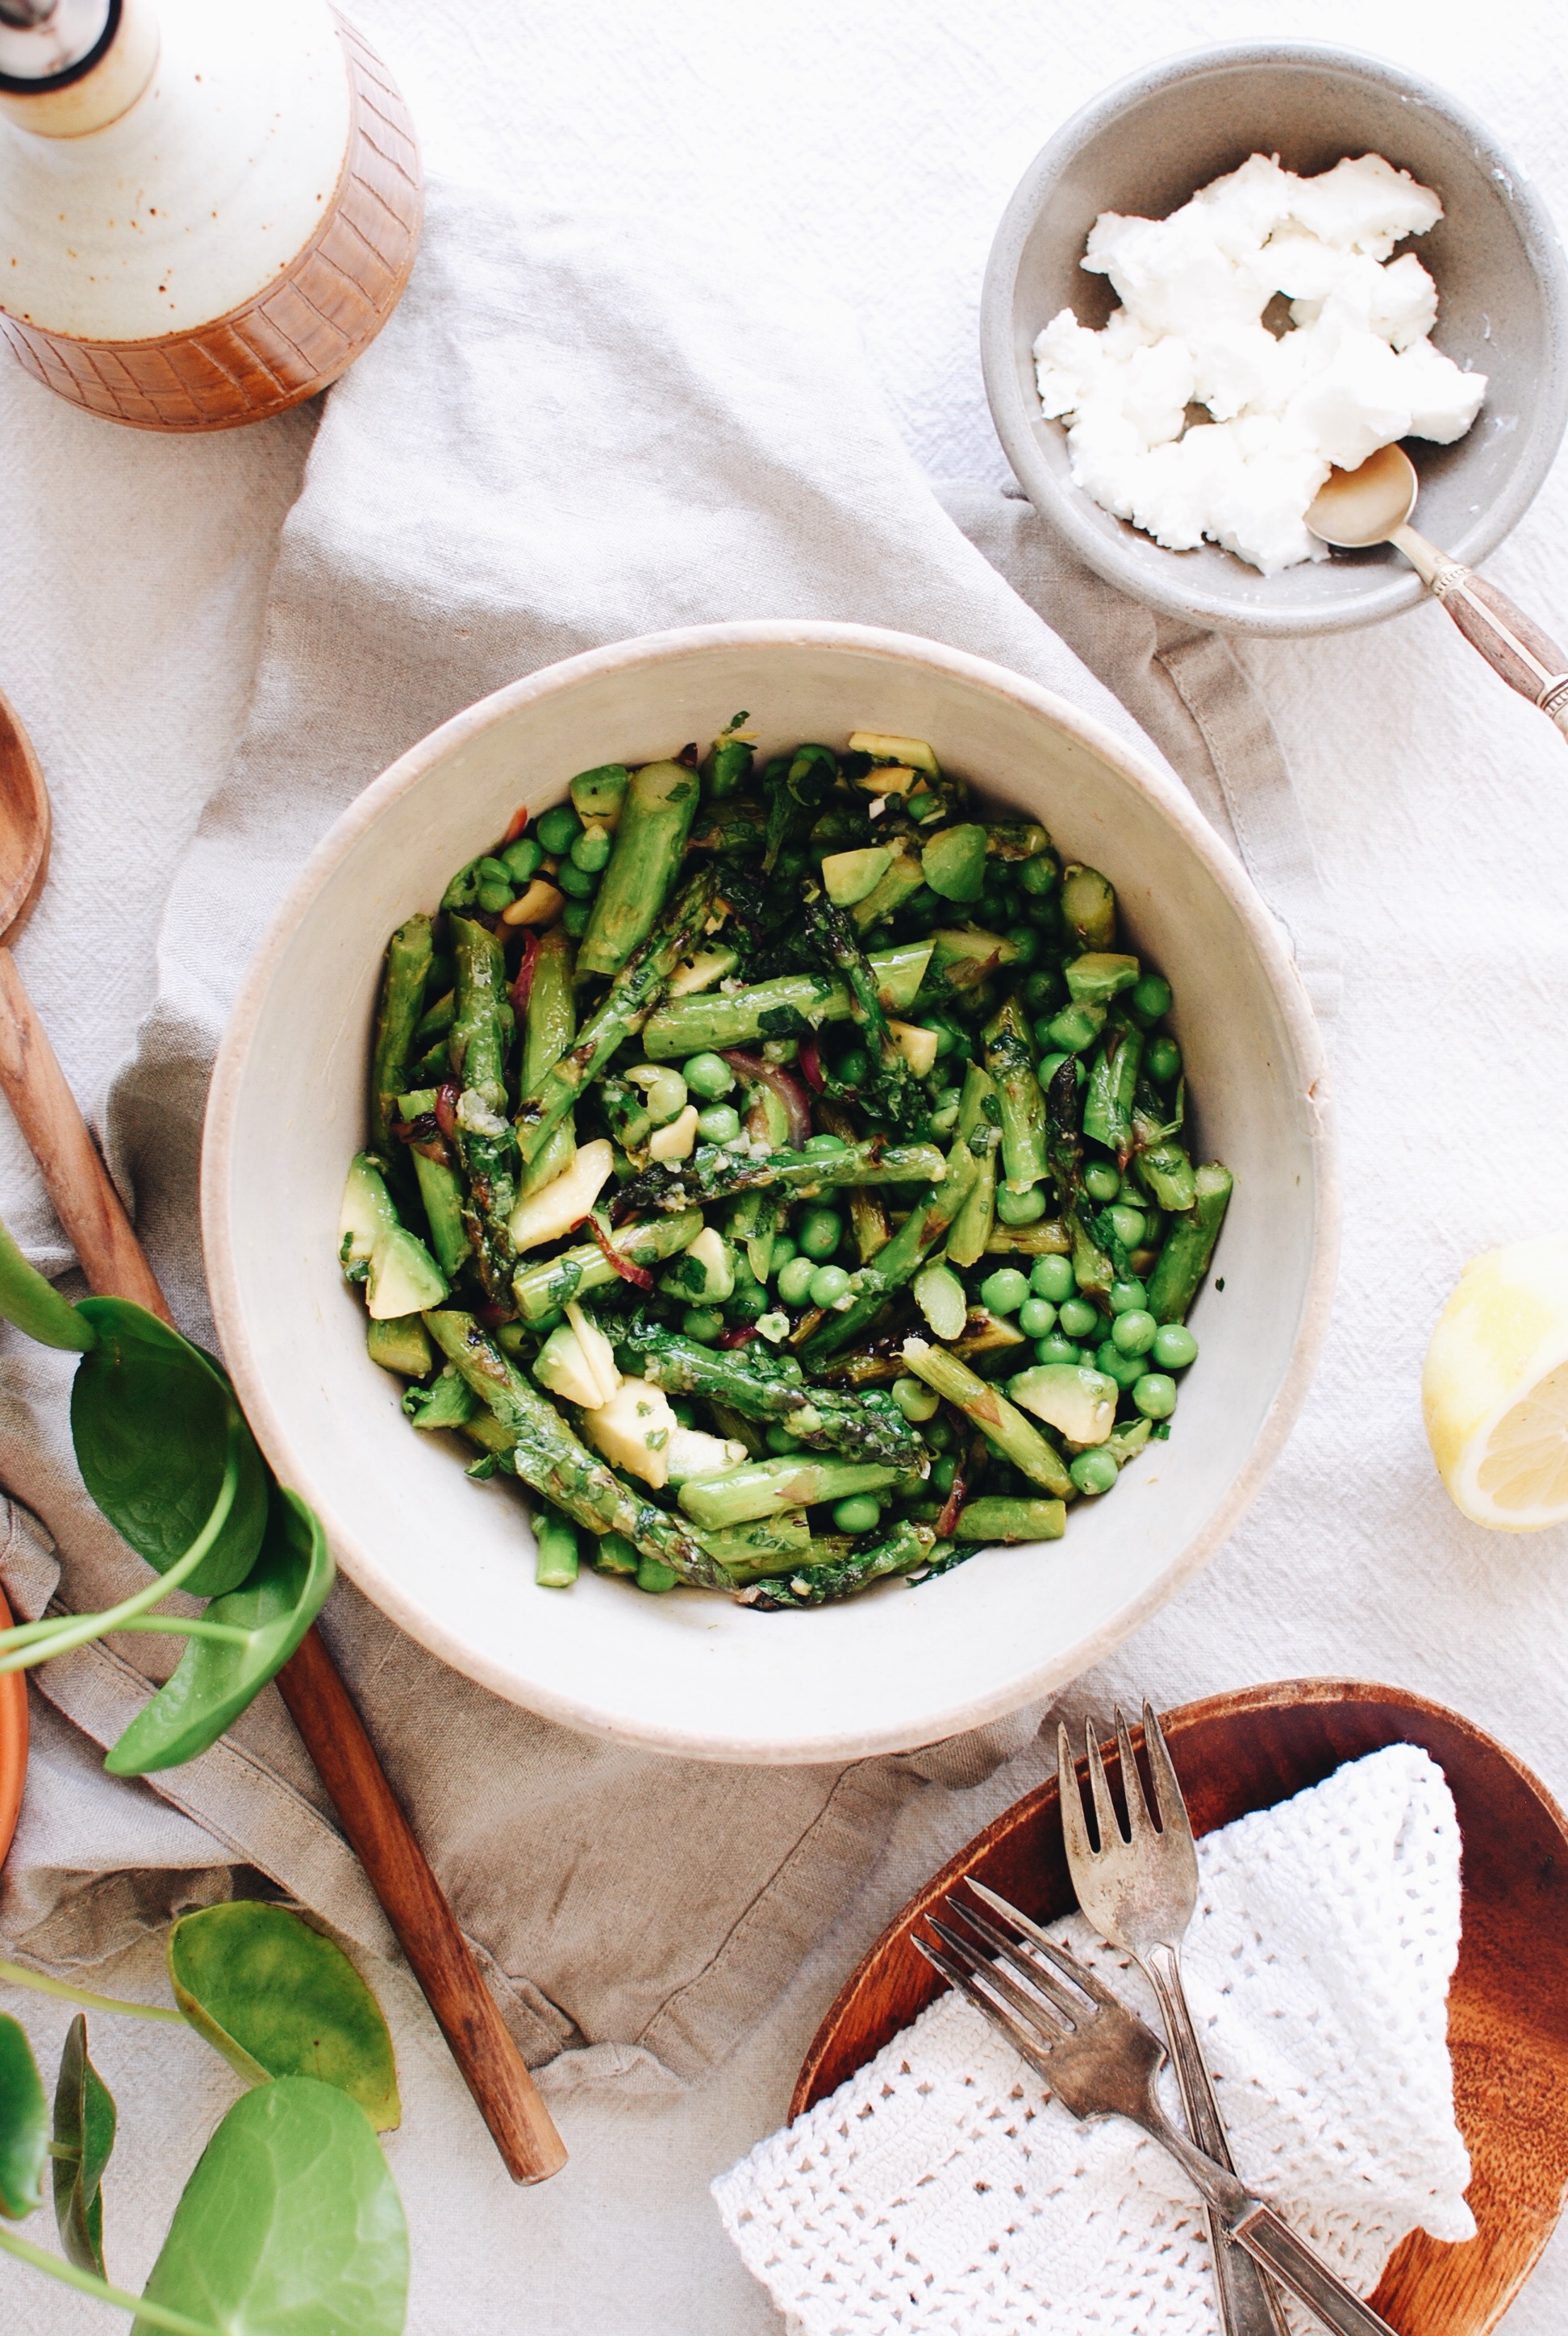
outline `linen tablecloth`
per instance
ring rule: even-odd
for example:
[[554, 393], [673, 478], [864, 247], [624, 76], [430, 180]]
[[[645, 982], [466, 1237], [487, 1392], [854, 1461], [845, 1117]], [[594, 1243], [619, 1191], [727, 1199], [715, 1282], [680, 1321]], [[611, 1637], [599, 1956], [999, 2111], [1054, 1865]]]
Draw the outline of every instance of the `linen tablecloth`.
[[[1371, 634], [1240, 651], [1283, 740], [1346, 957], [1339, 1076], [1349, 1192], [1346, 1295], [1310, 1410], [1263, 1500], [1206, 1577], [1066, 1706], [1143, 1683], [1161, 1699], [1307, 1669], [1391, 1677], [1461, 1704], [1561, 1785], [1568, 1767], [1554, 1686], [1560, 1672], [1559, 1534], [1501, 1547], [1453, 1516], [1428, 1472], [1414, 1387], [1428, 1321], [1465, 1255], [1555, 1219], [1565, 1106], [1553, 1067], [1562, 862], [1568, 853], [1560, 741], [1466, 656], [1435, 609]], [[502, 194], [601, 216], [622, 205], [677, 246], [712, 229], [848, 301], [905, 444], [931, 479], [976, 482], [947, 497], [965, 525], [1005, 476], [979, 394], [972, 308], [989, 229], [1023, 162], [1065, 113], [1117, 71], [1186, 42], [1258, 34], [1257, 10], [1118, 5], [1066, 27], [1000, 2], [977, 7], [693, 9], [675, 26], [628, 8], [443, 11], [439, 35], [413, 5], [357, 11], [414, 102], [432, 166]], [[0, 676], [31, 725], [54, 790], [60, 831], [52, 881], [22, 959], [78, 1091], [98, 1112], [155, 988], [154, 936], [173, 868], [231, 755], [257, 660], [262, 598], [314, 423], [308, 414], [201, 444], [144, 440], [86, 422], [14, 375], [0, 381], [8, 449], [0, 493], [11, 588]], [[511, 2196], [403, 1978], [392, 1973], [410, 2114], [394, 2146], [416, 2236], [414, 2328], [764, 2329], [773, 2315], [727, 2259], [704, 2193], [706, 2178], [777, 2120], [803, 2040], [852, 1956], [920, 1874], [1039, 1771], [1033, 1748], [968, 1792], [911, 1799], [855, 1903], [721, 2077], [677, 2098], [601, 2083], [562, 2104], [574, 2164], [543, 2193]], [[1275, 16], [1279, 31], [1358, 41], [1464, 88], [1557, 205], [1545, 13], [1510, 12], [1516, 53], [1475, 61], [1443, 21], [1392, 1]], [[185, 2046], [121, 2046], [124, 2111], [175, 2131], [172, 2103], [222, 2085]], [[1494, 566], [1502, 582], [1549, 618], [1563, 567], [1546, 557], [1563, 492], [1555, 481]], [[127, 1865], [190, 1867], [193, 1844], [150, 1795], [124, 1836]], [[119, 2227], [121, 2276], [149, 2261], [163, 2200], [138, 2180]], [[5, 1212], [46, 1244], [13, 1130], [0, 1160]], [[91, 2325], [92, 2311], [32, 2287], [16, 2293], [20, 2327]], [[39, 1760], [84, 1778], [95, 1756], [46, 1717]], [[1514, 2315], [1521, 2331], [1560, 2323], [1549, 2268]], [[53, 1384], [7, 1364], [6, 1406], [46, 1406]]]

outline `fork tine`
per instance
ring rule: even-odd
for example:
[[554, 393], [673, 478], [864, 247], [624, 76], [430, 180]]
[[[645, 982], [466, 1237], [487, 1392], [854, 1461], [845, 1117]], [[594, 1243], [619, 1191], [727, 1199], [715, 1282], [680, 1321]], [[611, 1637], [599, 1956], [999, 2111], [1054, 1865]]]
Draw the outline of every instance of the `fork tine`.
[[942, 1977], [1010, 2041], [1022, 2058], [1041, 2075], [1048, 2075], [1049, 2048], [1022, 2027], [1007, 2010], [984, 1994], [964, 1970], [914, 1932], [911, 1933], [912, 1943]]
[[1191, 1820], [1160, 1721], [1146, 1698], [1143, 1708], [1145, 1747], [1154, 1785], [1155, 1800], [1163, 1832], [1179, 1836], [1184, 1833], [1191, 1836]]
[[1010, 1951], [1008, 1968], [1001, 1970], [939, 1918], [928, 1913], [925, 1919], [954, 1957], [968, 1970], [983, 1990], [995, 1994], [1035, 2033], [1040, 2049], [1045, 2049], [1062, 2040], [1066, 2024], [1047, 2001], [1019, 1984], [1012, 1971], [1019, 1966], [1016, 1951]]
[[1086, 2014], [1085, 2003], [1070, 1995], [1055, 1973], [1024, 1954], [1015, 1941], [1008, 1937], [983, 1914], [950, 1898], [946, 1903], [1013, 1970], [1025, 1973], [1032, 1986], [1044, 1994], [1072, 2026], [1081, 2025]]
[[1121, 2009], [1118, 1998], [1068, 1951], [1057, 1943], [1038, 1926], [1008, 1902], [972, 1877], [966, 1877], [969, 1886], [1046, 1955], [1062, 1974], [1103, 2009]]
[[1102, 1853], [1112, 1844], [1125, 1840], [1111, 1795], [1099, 1747], [1099, 1725], [1092, 1719], [1086, 1722], [1086, 1744], [1092, 1799]]
[[1082, 1795], [1066, 1728], [1059, 1721], [1057, 1734], [1059, 1805], [1069, 1868], [1076, 1868], [1079, 1864], [1091, 1864], [1097, 1854], [1090, 1844]]
[[1121, 1708], [1115, 1709], [1115, 1723], [1119, 1752], [1123, 1787], [1127, 1812], [1129, 1838], [1135, 1844], [1148, 1837], [1153, 1829], [1131, 1741], [1129, 1728]]

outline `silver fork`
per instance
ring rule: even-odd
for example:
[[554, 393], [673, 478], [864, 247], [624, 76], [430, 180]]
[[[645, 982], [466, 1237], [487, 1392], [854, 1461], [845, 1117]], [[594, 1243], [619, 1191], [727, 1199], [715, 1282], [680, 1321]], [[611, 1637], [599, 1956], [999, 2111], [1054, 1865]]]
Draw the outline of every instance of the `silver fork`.
[[[1133, 1956], [1148, 1979], [1156, 1997], [1191, 2138], [1206, 2156], [1233, 2172], [1227, 2138], [1185, 1997], [1178, 1953], [1195, 1906], [1199, 1873], [1190, 1821], [1158, 1719], [1145, 1699], [1144, 1709], [1144, 1737], [1160, 1823], [1156, 1830], [1146, 1806], [1125, 1720], [1118, 1708], [1115, 1718], [1129, 1832], [1123, 1835], [1103, 1764], [1096, 1722], [1086, 1729], [1089, 1778], [1099, 1849], [1091, 1848], [1076, 1769], [1066, 1727], [1058, 1725], [1058, 1775], [1061, 1815], [1069, 1871], [1084, 1915], [1109, 1942]], [[1215, 2281], [1225, 2336], [1287, 2336], [1276, 2298], [1266, 2277], [1248, 2256], [1224, 2242], [1219, 2215], [1210, 2207], [1209, 2224]]]
[[1300, 2300], [1337, 2336], [1396, 2336], [1383, 2319], [1333, 2274], [1265, 2201], [1175, 2129], [1158, 2103], [1154, 2080], [1166, 2054], [1161, 2040], [1091, 1972], [1008, 1902], [971, 1878], [969, 1887], [1021, 1936], [1022, 1946], [981, 1912], [949, 1897], [943, 1910], [967, 1925], [968, 1937], [933, 1913], [926, 1916], [941, 1946], [911, 1933], [918, 1950], [1005, 2035], [1066, 2109], [1080, 2121], [1121, 2115], [1150, 2136], [1180, 2163], [1218, 2219], [1224, 2238], [1241, 2247]]

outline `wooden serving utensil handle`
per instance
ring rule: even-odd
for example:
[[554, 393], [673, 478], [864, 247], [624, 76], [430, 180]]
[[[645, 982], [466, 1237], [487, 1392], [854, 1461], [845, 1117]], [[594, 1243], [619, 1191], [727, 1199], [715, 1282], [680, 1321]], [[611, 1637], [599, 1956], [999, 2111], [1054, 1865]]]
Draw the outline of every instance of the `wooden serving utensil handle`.
[[[1430, 561], [1415, 560], [1433, 595], [1466, 637], [1508, 685], [1539, 707], [1562, 730], [1568, 734], [1568, 656], [1501, 590], [1479, 574], [1417, 539]], [[1391, 540], [1408, 550], [1404, 539], [1415, 533], [1407, 528], [1399, 530]]]
[[[511, 2175], [517, 2183], [538, 2183], [558, 2171], [568, 2156], [553, 2121], [377, 1758], [362, 1720], [315, 1625], [278, 1676], [278, 1688]], [[0, 945], [0, 1085], [39, 1166], [57, 1214], [94, 1293], [124, 1297], [172, 1324], [172, 1316], [26, 991], [11, 950]]]

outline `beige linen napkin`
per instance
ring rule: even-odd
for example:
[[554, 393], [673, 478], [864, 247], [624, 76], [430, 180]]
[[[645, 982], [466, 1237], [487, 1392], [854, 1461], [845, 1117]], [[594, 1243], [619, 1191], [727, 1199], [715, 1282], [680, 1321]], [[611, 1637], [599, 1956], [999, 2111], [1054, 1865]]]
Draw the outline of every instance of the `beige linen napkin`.
[[[688, 621], [797, 615], [890, 625], [991, 657], [1058, 690], [1134, 739], [1141, 724], [1250, 866], [1289, 929], [1321, 1010], [1333, 1008], [1333, 968], [1308, 840], [1267, 718], [1225, 644], [1157, 623], [1062, 557], [1025, 503], [967, 486], [945, 491], [946, 512], [899, 444], [867, 380], [852, 323], [836, 303], [778, 277], [759, 285], [723, 250], [657, 249], [620, 219], [595, 222], [437, 182], [414, 280], [383, 338], [328, 399], [301, 497], [285, 525], [248, 731], [177, 876], [161, 936], [158, 1000], [112, 1100], [110, 1151], [182, 1325], [209, 1338], [195, 1198], [200, 1123], [210, 1064], [241, 969], [301, 861], [357, 791], [433, 725], [516, 676], [598, 643]], [[491, 1697], [403, 1636], [345, 1582], [322, 1621], [393, 1779], [531, 2059], [598, 2044], [595, 2066], [653, 2082], [696, 2074], [726, 2053], [853, 1894], [907, 1798], [975, 1782], [1028, 1738], [1035, 1714], [911, 1755], [831, 1767], [752, 1769], [658, 1758], [579, 1737]], [[217, 1748], [145, 1786], [112, 1784], [85, 1757], [40, 1761], [0, 1910], [11, 1945], [45, 1959], [91, 1961], [180, 1897], [229, 1886], [228, 1870], [251, 1867], [368, 1947], [389, 1949], [385, 1925], [273, 1690]], [[84, 1502], [63, 1434], [67, 1359], [0, 1340], [0, 1472], [57, 1544], [67, 1605], [105, 1603], [141, 1572]], [[175, 1651], [148, 1638], [86, 1650], [35, 1674], [39, 1692], [94, 1744], [112, 1742]], [[16, 1519], [0, 1579], [37, 1603], [47, 1551]]]

